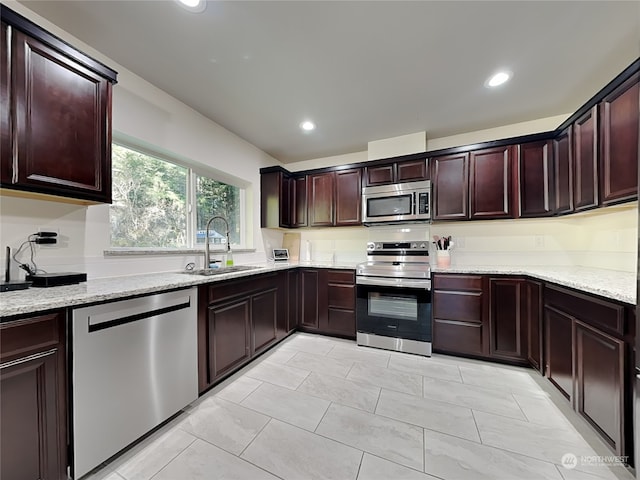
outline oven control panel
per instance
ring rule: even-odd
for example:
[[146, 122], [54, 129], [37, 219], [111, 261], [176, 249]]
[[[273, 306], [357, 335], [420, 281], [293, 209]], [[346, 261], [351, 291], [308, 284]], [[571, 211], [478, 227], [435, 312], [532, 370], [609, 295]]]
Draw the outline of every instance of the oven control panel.
[[419, 241], [403, 242], [367, 242], [367, 252], [369, 253], [378, 252], [388, 254], [399, 252], [405, 253], [413, 253], [428, 252], [429, 248], [429, 242], [424, 240]]

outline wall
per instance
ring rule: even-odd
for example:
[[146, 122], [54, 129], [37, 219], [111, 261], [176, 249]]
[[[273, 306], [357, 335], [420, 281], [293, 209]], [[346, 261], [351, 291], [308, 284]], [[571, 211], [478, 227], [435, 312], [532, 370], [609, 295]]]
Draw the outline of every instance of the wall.
[[[260, 221], [259, 168], [279, 164], [278, 161], [170, 96], [16, 2], [4, 2], [11, 8], [58, 36], [118, 71], [118, 82], [113, 91], [113, 126], [114, 140], [120, 138], [194, 164], [204, 170], [222, 175], [225, 181], [247, 188], [248, 244], [256, 249], [256, 254], [238, 254], [234, 257], [239, 264], [265, 260]], [[59, 247], [39, 247], [36, 258], [39, 266], [50, 271], [84, 270], [93, 278], [106, 276], [181, 269], [190, 261], [202, 262], [202, 255], [189, 255], [118, 257], [106, 257], [103, 251], [109, 248], [109, 207], [105, 205], [84, 207], [39, 200], [30, 200], [2, 197], [0, 203], [2, 226], [0, 233], [0, 245], [16, 248], [32, 233], [42, 226], [58, 228], [63, 239]]]

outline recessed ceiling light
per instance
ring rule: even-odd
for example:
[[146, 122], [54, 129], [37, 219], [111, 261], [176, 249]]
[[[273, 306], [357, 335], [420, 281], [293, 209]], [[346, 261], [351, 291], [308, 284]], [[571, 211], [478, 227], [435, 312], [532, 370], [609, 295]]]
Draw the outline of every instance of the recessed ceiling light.
[[313, 122], [309, 121], [305, 121], [300, 124], [300, 128], [305, 131], [311, 131], [315, 129], [315, 125]]
[[503, 84], [509, 80], [512, 76], [511, 72], [505, 71], [500, 71], [492, 76], [485, 82], [485, 86], [490, 87], [496, 87]]
[[182, 7], [190, 11], [195, 13], [199, 13], [203, 12], [206, 6], [206, 0], [176, 0]]

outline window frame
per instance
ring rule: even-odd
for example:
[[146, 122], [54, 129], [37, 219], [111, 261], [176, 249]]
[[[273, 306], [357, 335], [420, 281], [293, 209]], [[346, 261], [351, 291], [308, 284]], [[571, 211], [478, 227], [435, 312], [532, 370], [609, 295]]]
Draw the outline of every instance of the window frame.
[[251, 250], [247, 243], [247, 217], [249, 213], [247, 207], [247, 186], [243, 186], [244, 181], [230, 182], [231, 176], [227, 174], [221, 175], [216, 173], [215, 169], [191, 163], [155, 149], [143, 146], [137, 143], [113, 136], [111, 145], [116, 145], [173, 165], [187, 169], [185, 192], [186, 197], [185, 220], [186, 224], [185, 233], [187, 241], [183, 247], [143, 247], [133, 246], [121, 247], [111, 245], [111, 204], [109, 210], [109, 252], [128, 251], [138, 251], [143, 252], [148, 251], [168, 253], [179, 253], [187, 251], [202, 252], [206, 244], [198, 244], [196, 237], [197, 228], [196, 187], [197, 176], [204, 177], [211, 180], [233, 186], [239, 190], [239, 214], [240, 242], [231, 244], [232, 250]]

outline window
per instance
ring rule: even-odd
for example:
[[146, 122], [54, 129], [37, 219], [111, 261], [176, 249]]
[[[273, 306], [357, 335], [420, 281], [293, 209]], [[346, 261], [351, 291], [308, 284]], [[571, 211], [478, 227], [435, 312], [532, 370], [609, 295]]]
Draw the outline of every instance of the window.
[[[188, 248], [204, 245], [206, 235], [204, 230], [208, 219], [214, 216], [224, 217], [228, 221], [231, 244], [238, 246], [243, 244], [241, 213], [243, 209], [244, 190], [195, 172], [190, 168], [117, 144], [112, 144], [113, 203], [110, 208], [111, 247], [140, 248]], [[209, 234], [210, 243], [226, 244], [226, 227], [223, 221], [213, 220]]]

